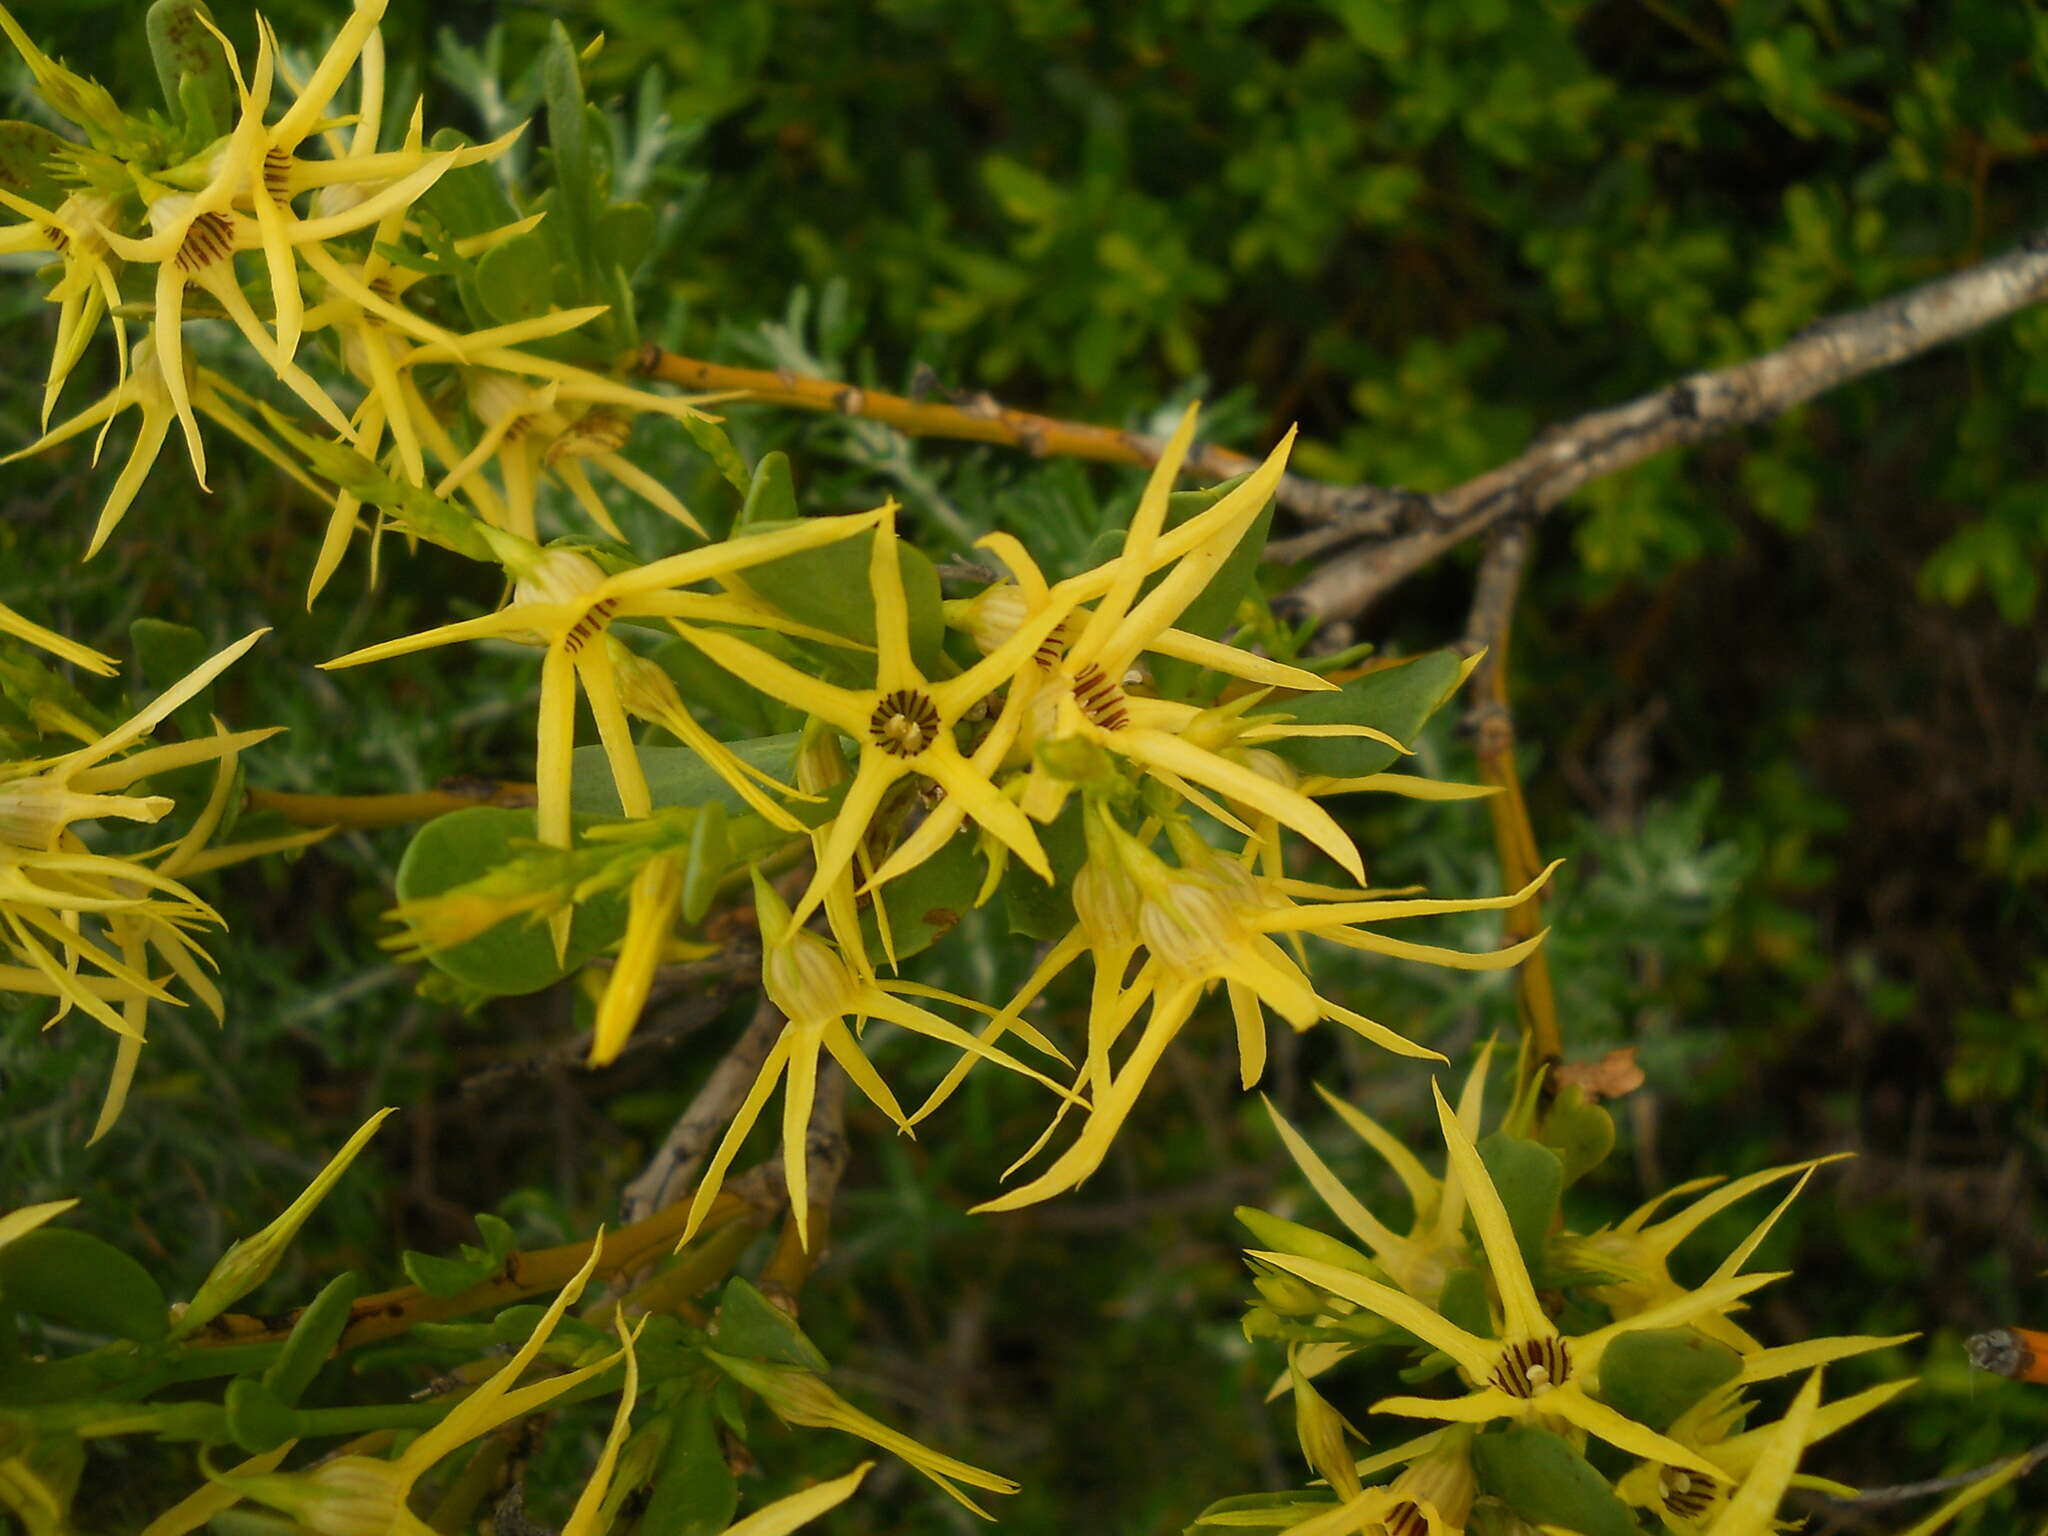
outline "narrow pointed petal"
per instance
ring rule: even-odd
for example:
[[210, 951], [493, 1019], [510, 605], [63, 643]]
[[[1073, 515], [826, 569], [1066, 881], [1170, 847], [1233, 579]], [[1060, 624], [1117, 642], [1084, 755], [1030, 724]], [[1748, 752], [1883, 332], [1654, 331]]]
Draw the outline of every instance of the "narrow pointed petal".
[[1376, 1151], [1388, 1164], [1408, 1193], [1415, 1217], [1418, 1221], [1436, 1204], [1440, 1185], [1408, 1148], [1381, 1125], [1318, 1083], [1316, 1092], [1351, 1130]]
[[1449, 1155], [1449, 1166], [1458, 1173], [1503, 1305], [1503, 1336], [1514, 1341], [1557, 1337], [1557, 1332], [1538, 1300], [1503, 1203], [1473, 1143], [1432, 1078], [1432, 1093]]
[[[1321, 1260], [1274, 1252], [1254, 1251], [1248, 1256], [1273, 1265], [1384, 1318], [1449, 1356], [1476, 1382], [1486, 1382], [1500, 1361], [1501, 1346], [1468, 1333], [1429, 1306], [1395, 1288]], [[1388, 1411], [1380, 1404], [1373, 1411]]]
[[1430, 1398], [1411, 1396], [1398, 1396], [1381, 1399], [1371, 1405], [1371, 1412], [1404, 1417], [1443, 1420], [1462, 1423], [1485, 1423], [1504, 1418], [1520, 1418], [1526, 1410], [1526, 1401], [1490, 1385], [1459, 1398]]
[[1154, 636], [1144, 649], [1150, 653], [1166, 656], [1265, 685], [1291, 688], [1307, 691], [1333, 691], [1340, 687], [1320, 675], [1171, 627]]
[[1468, 952], [1401, 941], [1378, 934], [1346, 928], [1320, 932], [1316, 936], [1349, 948], [1451, 969], [1474, 971], [1493, 971], [1511, 968], [1536, 950], [1547, 935], [1548, 929], [1516, 944], [1494, 951]]
[[782, 1133], [784, 1176], [791, 1212], [802, 1248], [808, 1249], [808, 1132], [815, 1096], [820, 1040], [816, 1032], [806, 1029], [793, 1032], [785, 1084]]
[[871, 693], [858, 693], [823, 682], [734, 636], [680, 624], [677, 630], [704, 654], [751, 687], [839, 727], [858, 740], [864, 740], [877, 698]]
[[1263, 931], [1314, 931], [1327, 927], [1396, 920], [1410, 917], [1517, 908], [1533, 896], [1564, 861], [1554, 861], [1520, 890], [1495, 897], [1443, 899], [1402, 899], [1331, 903], [1314, 906], [1283, 908], [1261, 919], [1258, 925]]
[[1363, 863], [1353, 842], [1324, 810], [1312, 801], [1248, 769], [1165, 732], [1147, 730], [1104, 731], [1098, 739], [1110, 749], [1149, 765], [1157, 764], [1281, 822], [1321, 848], [1358, 881], [1365, 880]]
[[1642, 1458], [1684, 1468], [1717, 1479], [1726, 1474], [1694, 1450], [1627, 1417], [1586, 1395], [1575, 1381], [1545, 1394], [1539, 1401], [1542, 1412], [1562, 1418], [1599, 1439]]
[[791, 1050], [792, 1028], [786, 1027], [770, 1048], [755, 1079], [700, 1178], [686, 1219], [686, 1225], [676, 1245], [678, 1251], [689, 1243], [703, 1223], [729, 1169], [779, 1081]]
[[1192, 441], [1200, 407], [1190, 403], [1154, 465], [1129, 528], [1120, 558], [1112, 563], [1109, 585], [1069, 651], [1078, 664], [1094, 659], [1111, 640], [1136, 598], [1150, 566], [1146, 562], [1163, 528], [1168, 499]]
[[1407, 1246], [1407, 1241], [1380, 1222], [1330, 1169], [1304, 1137], [1280, 1113], [1263, 1094], [1262, 1100], [1289, 1153], [1331, 1212], [1378, 1257]]

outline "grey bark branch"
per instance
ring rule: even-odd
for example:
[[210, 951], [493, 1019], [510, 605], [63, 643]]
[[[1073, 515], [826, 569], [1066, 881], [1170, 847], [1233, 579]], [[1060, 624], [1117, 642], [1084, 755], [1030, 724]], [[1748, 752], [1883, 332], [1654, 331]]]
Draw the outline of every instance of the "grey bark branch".
[[1431, 495], [1373, 490], [1354, 512], [1271, 547], [1275, 559], [1302, 559], [1323, 553], [1342, 539], [1362, 542], [1323, 565], [1296, 588], [1293, 595], [1308, 611], [1327, 618], [1348, 619], [1449, 549], [1514, 512], [1543, 513], [1589, 482], [1665, 452], [1780, 414], [1838, 385], [1967, 335], [2048, 297], [2048, 231], [2041, 231], [2008, 253], [1867, 307], [1817, 323], [1781, 348], [1735, 366], [1691, 375], [1653, 393], [1548, 430], [1519, 457], [1451, 490]]
[[748, 1026], [711, 1073], [640, 1174], [622, 1191], [620, 1220], [629, 1225], [671, 1205], [685, 1193], [717, 1136], [723, 1131], [758, 1074], [765, 1057], [784, 1027], [784, 1015], [764, 998]]

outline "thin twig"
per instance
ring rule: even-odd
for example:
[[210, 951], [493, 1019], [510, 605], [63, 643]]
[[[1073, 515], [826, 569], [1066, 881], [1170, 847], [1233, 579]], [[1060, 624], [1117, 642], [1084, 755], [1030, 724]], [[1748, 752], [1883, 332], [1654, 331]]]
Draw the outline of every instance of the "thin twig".
[[754, 1082], [769, 1051], [785, 1025], [783, 1014], [764, 997], [745, 1031], [715, 1067], [644, 1168], [621, 1192], [621, 1217], [628, 1223], [638, 1222], [675, 1202], [692, 1184], [700, 1164]]
[[537, 801], [534, 784], [466, 777], [447, 780], [429, 792], [365, 795], [305, 794], [252, 788], [246, 792], [245, 808], [250, 811], [269, 811], [294, 824], [303, 826], [371, 828], [403, 825], [432, 819], [448, 812], [480, 806], [504, 808], [532, 808]]
[[[674, 353], [650, 344], [631, 360], [647, 376], [695, 389], [742, 392], [746, 401], [879, 421], [908, 435], [994, 443], [1020, 449], [1036, 457], [1066, 457], [1150, 468], [1164, 449], [1164, 439], [1110, 427], [1053, 418], [1004, 407], [986, 392], [956, 392], [943, 401], [886, 392], [791, 372], [730, 366]], [[1409, 502], [1408, 494], [1366, 485], [1335, 486], [1288, 474], [1274, 493], [1280, 506], [1314, 522], [1399, 513]], [[1207, 481], [1228, 479], [1255, 469], [1258, 461], [1214, 444], [1196, 443], [1190, 449], [1182, 474]]]
[[[1509, 647], [1516, 601], [1533, 540], [1530, 521], [1519, 519], [1496, 525], [1480, 565], [1463, 648], [1467, 654], [1485, 653], [1471, 680], [1471, 701], [1464, 722], [1473, 739], [1480, 777], [1500, 791], [1487, 800], [1503, 882], [1510, 891], [1526, 885], [1543, 867], [1522, 791], [1515, 755], [1516, 742], [1508, 688]], [[1546, 952], [1540, 947], [1518, 966], [1515, 979], [1518, 1018], [1530, 1048], [1525, 1058], [1532, 1073], [1562, 1060], [1563, 1046]], [[1515, 944], [1541, 931], [1542, 897], [1534, 895], [1505, 915], [1502, 945]]]
[[[611, 1067], [628, 1058], [670, 1045], [701, 1030], [721, 1013], [737, 988], [758, 975], [759, 955], [751, 944], [735, 943], [712, 959], [659, 968], [639, 1023]], [[461, 1102], [503, 1091], [520, 1082], [557, 1071], [576, 1071], [584, 1066], [591, 1048], [588, 1034], [556, 1043], [541, 1052], [485, 1068], [462, 1080], [455, 1097]]]
[[1997, 1474], [2017, 1463], [2024, 1463], [2023, 1469], [2016, 1476], [2025, 1477], [2044, 1462], [2048, 1462], [2048, 1442], [2042, 1442], [2017, 1455], [1944, 1477], [1865, 1490], [1849, 1497], [1827, 1500], [1822, 1507], [1830, 1509], [1859, 1509], [1879, 1507], [1955, 1491]]
[[[1546, 432], [1519, 457], [1451, 490], [1417, 499], [1422, 516], [1413, 526], [1393, 528], [1375, 511], [1350, 516], [1350, 532], [1365, 545], [1321, 567], [1292, 593], [1313, 615], [1354, 616], [1415, 571], [1457, 544], [1518, 511], [1543, 513], [1589, 482], [1670, 450], [1776, 416], [1831, 388], [1969, 334], [2048, 297], [2048, 231], [2042, 231], [2007, 254], [1945, 276], [1863, 309], [1821, 321], [1776, 350], [1732, 367], [1699, 373], [1619, 406], [1595, 412]], [[1312, 530], [1303, 543], [1281, 540], [1271, 548], [1275, 559], [1301, 558], [1326, 548], [1332, 531]]]

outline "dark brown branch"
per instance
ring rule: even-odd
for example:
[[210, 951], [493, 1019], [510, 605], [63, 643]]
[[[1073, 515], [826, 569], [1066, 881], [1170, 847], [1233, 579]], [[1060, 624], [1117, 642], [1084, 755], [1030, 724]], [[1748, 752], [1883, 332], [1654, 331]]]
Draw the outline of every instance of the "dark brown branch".
[[[1782, 413], [1829, 389], [1981, 329], [2048, 296], [2048, 230], [2009, 253], [1932, 281], [1867, 308], [1822, 321], [1777, 350], [1733, 367], [1695, 374], [1648, 395], [1549, 430], [1519, 457], [1454, 489], [1420, 499], [1421, 520], [1392, 534], [1376, 510], [1351, 519], [1350, 533], [1369, 543], [1326, 564], [1295, 589], [1294, 596], [1312, 613], [1332, 617], [1354, 616], [1408, 576], [1464, 540], [1517, 511], [1543, 513], [1589, 482], [1660, 454]], [[1313, 530], [1298, 541], [1282, 541], [1272, 549], [1276, 559], [1302, 558], [1328, 548], [1330, 531]]]

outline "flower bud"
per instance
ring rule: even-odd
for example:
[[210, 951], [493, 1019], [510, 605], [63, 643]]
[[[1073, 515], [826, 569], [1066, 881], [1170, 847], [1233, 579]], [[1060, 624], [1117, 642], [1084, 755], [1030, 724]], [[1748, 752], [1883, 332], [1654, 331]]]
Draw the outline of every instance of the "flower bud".
[[1272, 1313], [1280, 1317], [1306, 1318], [1315, 1316], [1325, 1309], [1321, 1294], [1305, 1282], [1294, 1276], [1268, 1273], [1255, 1276], [1254, 1285]]
[[[1470, 1430], [1450, 1433], [1428, 1453], [1409, 1464], [1391, 1483], [1390, 1492], [1404, 1496], [1412, 1505], [1427, 1505], [1434, 1509], [1446, 1529], [1462, 1530], [1477, 1495], [1477, 1482], [1469, 1454]], [[1400, 1508], [1390, 1512], [1389, 1529], [1394, 1529], [1392, 1517]]]
[[762, 966], [763, 985], [771, 1001], [798, 1027], [819, 1026], [855, 1012], [860, 985], [836, 950], [822, 939], [797, 928], [766, 950]]
[[571, 549], [541, 549], [519, 564], [513, 596], [514, 603], [567, 604], [586, 598], [606, 580], [605, 572], [595, 561]]
[[47, 772], [0, 783], [0, 845], [46, 852], [55, 851], [66, 828], [73, 822], [111, 816], [154, 824], [172, 809], [175, 802], [164, 796], [91, 795], [71, 791], [65, 778]]
[[[998, 649], [1011, 638], [1030, 616], [1029, 604], [1021, 588], [1014, 582], [1002, 579], [972, 597], [947, 601], [942, 604], [942, 613], [948, 626], [966, 633], [980, 652], [987, 654]], [[1063, 624], [1056, 637], [1065, 629]]]

